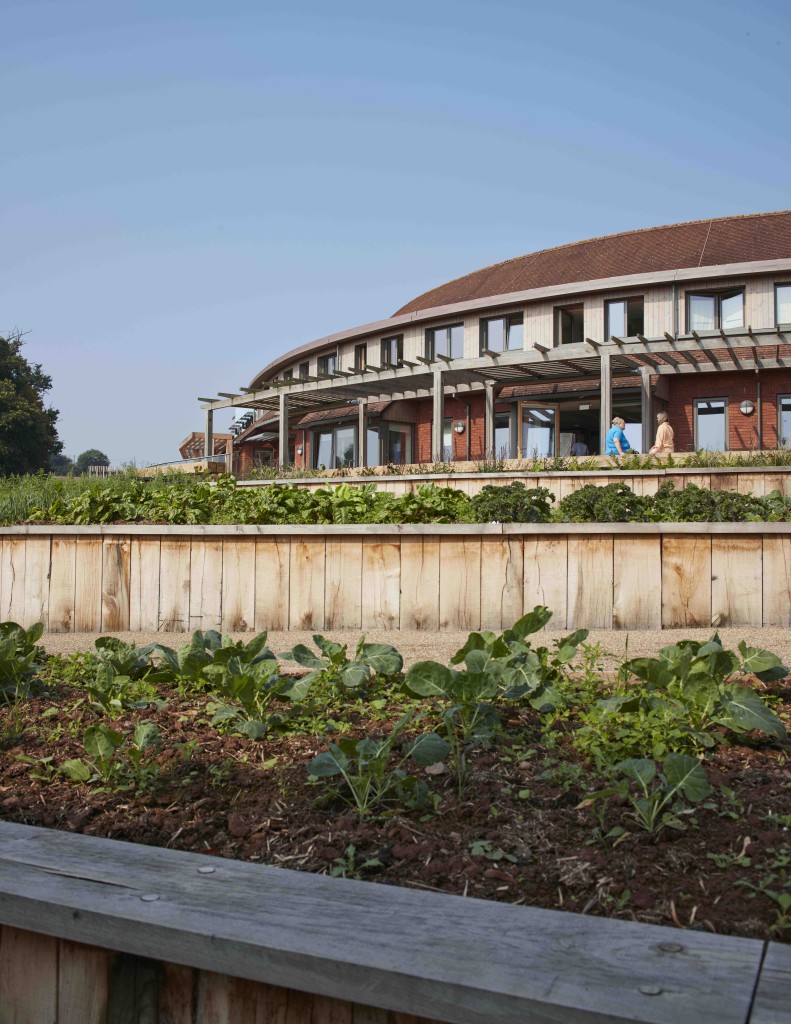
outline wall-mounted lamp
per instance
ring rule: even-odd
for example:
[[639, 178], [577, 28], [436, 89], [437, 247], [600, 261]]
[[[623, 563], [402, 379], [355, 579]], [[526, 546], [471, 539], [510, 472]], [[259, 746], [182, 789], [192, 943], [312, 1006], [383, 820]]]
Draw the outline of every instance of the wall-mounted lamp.
[[754, 404], [749, 400], [744, 400], [740, 405], [740, 411], [743, 415], [748, 416], [752, 414], [754, 410]]
[[462, 421], [455, 422], [454, 431], [459, 435], [463, 434], [465, 430], [465, 425]]
[[304, 455], [303, 454], [303, 447], [304, 446], [300, 445], [296, 447], [296, 453], [300, 456]]

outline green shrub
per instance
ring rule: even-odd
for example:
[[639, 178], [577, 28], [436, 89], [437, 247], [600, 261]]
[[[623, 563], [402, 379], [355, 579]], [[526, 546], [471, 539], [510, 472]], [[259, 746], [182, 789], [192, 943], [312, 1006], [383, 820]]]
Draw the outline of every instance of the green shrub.
[[652, 506], [651, 499], [638, 496], [625, 484], [613, 483], [602, 487], [587, 485], [568, 495], [559, 502], [556, 517], [560, 522], [640, 522], [653, 521]]
[[543, 523], [551, 521], [551, 504], [555, 499], [546, 487], [528, 489], [520, 482], [514, 482], [508, 485], [502, 486], [486, 485], [471, 501], [471, 517], [473, 522], [482, 523]]

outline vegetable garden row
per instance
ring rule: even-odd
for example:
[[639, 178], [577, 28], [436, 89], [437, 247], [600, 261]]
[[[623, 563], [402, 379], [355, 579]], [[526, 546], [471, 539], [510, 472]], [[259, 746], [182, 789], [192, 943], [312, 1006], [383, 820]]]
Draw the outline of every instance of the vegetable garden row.
[[547, 487], [527, 487], [519, 481], [499, 486], [487, 485], [471, 497], [459, 489], [427, 483], [402, 496], [378, 489], [376, 484], [343, 484], [310, 490], [291, 484], [273, 484], [261, 487], [238, 487], [234, 478], [145, 482], [131, 477], [87, 487], [75, 493], [49, 489], [46, 504], [18, 503], [9, 507], [2, 521], [74, 525], [156, 523], [175, 525], [214, 524], [270, 524], [274, 525], [467, 523], [704, 522], [791, 522], [791, 497], [776, 489], [764, 497], [724, 490], [706, 490], [691, 483], [679, 490], [668, 480], [652, 495], [639, 495], [624, 483], [584, 486], [557, 501]]
[[98, 639], [91, 653], [48, 657], [37, 644], [42, 629], [0, 625], [2, 812], [5, 819], [331, 874], [746, 936], [788, 938], [791, 925], [791, 852], [788, 845], [789, 748], [785, 726], [791, 707], [788, 671], [774, 654], [742, 645], [726, 651], [716, 634], [706, 643], [682, 641], [649, 658], [625, 660], [613, 674], [602, 669], [606, 652], [581, 629], [546, 647], [536, 637], [552, 614], [540, 605], [502, 633], [474, 632], [448, 665], [426, 660], [405, 668], [395, 647], [361, 641], [352, 651], [317, 634], [312, 648], [302, 645], [275, 655], [262, 634], [243, 644], [213, 631], [197, 632], [180, 651], [158, 644], [137, 648], [110, 636]]

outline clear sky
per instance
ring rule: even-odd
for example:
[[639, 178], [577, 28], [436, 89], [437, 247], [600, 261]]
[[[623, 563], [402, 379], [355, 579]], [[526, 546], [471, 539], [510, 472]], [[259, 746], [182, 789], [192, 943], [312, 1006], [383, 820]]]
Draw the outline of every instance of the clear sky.
[[791, 207], [791, 135], [789, 128], [789, 0], [596, 0], [425, 0], [394, 3], [309, 0], [0, 0], [0, 331], [16, 326], [28, 332], [26, 355], [49, 371], [67, 455], [98, 446], [117, 464], [134, 459], [140, 464], [178, 457], [177, 444], [191, 429], [203, 429], [196, 396], [237, 389], [279, 352], [325, 334], [388, 315], [417, 293], [475, 268], [540, 248], [654, 224]]

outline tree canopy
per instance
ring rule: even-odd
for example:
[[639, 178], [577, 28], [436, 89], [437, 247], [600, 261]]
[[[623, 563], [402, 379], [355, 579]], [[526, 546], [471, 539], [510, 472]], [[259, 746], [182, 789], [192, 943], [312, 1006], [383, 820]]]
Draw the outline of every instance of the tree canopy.
[[108, 467], [110, 464], [110, 458], [104, 453], [97, 449], [88, 449], [80, 454], [76, 460], [76, 465], [77, 469], [80, 473], [84, 473], [89, 466], [99, 466]]
[[60, 453], [63, 447], [56, 430], [58, 411], [44, 406], [43, 395], [51, 389], [51, 377], [43, 372], [41, 364], [29, 363], [21, 353], [23, 341], [20, 331], [12, 331], [5, 337], [0, 336], [0, 475], [33, 473], [49, 467], [51, 457]]

